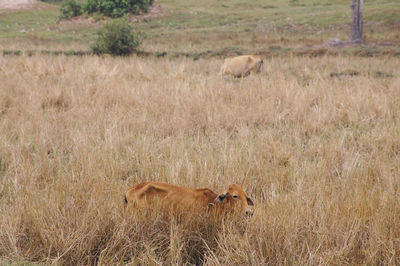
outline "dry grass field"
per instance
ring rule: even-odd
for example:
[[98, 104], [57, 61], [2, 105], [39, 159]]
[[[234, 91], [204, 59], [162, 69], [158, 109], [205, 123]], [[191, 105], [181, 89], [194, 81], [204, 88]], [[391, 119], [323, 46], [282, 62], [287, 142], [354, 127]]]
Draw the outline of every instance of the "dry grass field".
[[[13, 57], [0, 56], [0, 262], [36, 262], [68, 265], [85, 264], [181, 264], [232, 265], [290, 264], [300, 265], [329, 264], [400, 264], [400, 62], [398, 58], [324, 57], [287, 57], [266, 59], [262, 75], [239, 80], [226, 81], [216, 76], [222, 59], [203, 60], [138, 58], [25, 56]], [[122, 201], [124, 192], [129, 186], [146, 180], [163, 181], [195, 188], [208, 187], [220, 193], [232, 182], [240, 183], [255, 202], [255, 214], [249, 221], [227, 221], [218, 229], [206, 221], [196, 225], [184, 223], [152, 213], [137, 216], [124, 214]]]

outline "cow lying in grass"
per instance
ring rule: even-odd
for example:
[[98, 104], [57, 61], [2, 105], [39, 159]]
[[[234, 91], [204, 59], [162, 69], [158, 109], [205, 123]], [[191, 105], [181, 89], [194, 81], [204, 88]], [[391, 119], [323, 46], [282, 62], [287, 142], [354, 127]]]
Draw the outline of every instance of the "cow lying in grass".
[[129, 188], [125, 194], [125, 205], [130, 204], [135, 208], [148, 207], [156, 207], [167, 211], [171, 211], [175, 213], [188, 213], [201, 214], [213, 212], [218, 215], [235, 214], [242, 214], [248, 216], [252, 216], [252, 210], [248, 207], [253, 205], [253, 201], [249, 198], [240, 186], [236, 184], [231, 184], [226, 193], [219, 195], [207, 188], [199, 189], [192, 189], [165, 183], [153, 182], [145, 182]]
[[225, 60], [220, 70], [220, 74], [225, 78], [232, 76], [236, 78], [244, 77], [248, 76], [251, 72], [255, 73], [259, 73], [262, 71], [262, 67], [263, 61], [260, 56], [254, 55], [244, 55], [240, 56], [225, 59]]

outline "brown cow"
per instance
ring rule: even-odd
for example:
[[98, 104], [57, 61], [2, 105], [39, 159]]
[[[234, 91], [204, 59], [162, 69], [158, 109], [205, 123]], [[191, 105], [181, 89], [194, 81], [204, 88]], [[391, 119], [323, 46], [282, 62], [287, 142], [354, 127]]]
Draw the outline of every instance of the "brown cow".
[[225, 194], [218, 195], [209, 189], [205, 188], [201, 189], [192, 189], [165, 183], [153, 182], [145, 182], [129, 188], [125, 194], [125, 204], [131, 203], [134, 207], [158, 207], [164, 210], [170, 210], [174, 212], [185, 213], [196, 213], [200, 214], [208, 211], [213, 210], [220, 214], [232, 213], [233, 214], [242, 213], [251, 216], [253, 212], [248, 208], [254, 204], [238, 184], [231, 184]]
[[239, 56], [230, 58], [226, 58], [220, 70], [220, 75], [226, 78], [229, 76], [237, 77], [236, 78], [248, 76], [251, 72], [258, 73], [262, 72], [262, 67], [263, 61], [261, 57], [256, 55], [243, 55]]

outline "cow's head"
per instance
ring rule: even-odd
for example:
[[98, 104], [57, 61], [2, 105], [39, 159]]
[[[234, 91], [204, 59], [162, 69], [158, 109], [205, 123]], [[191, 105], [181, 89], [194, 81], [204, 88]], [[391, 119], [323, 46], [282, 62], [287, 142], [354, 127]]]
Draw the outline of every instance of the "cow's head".
[[263, 60], [261, 57], [257, 55], [252, 55], [254, 56], [249, 57], [249, 64], [251, 60], [251, 71], [254, 73], [260, 73], [262, 72]]
[[247, 217], [252, 216], [253, 212], [249, 206], [253, 206], [254, 205], [253, 201], [249, 198], [243, 190], [241, 186], [237, 184], [231, 184], [228, 188], [227, 193], [219, 195], [216, 199], [216, 203], [221, 204], [222, 209], [230, 212], [235, 213], [239, 212], [244, 213]]

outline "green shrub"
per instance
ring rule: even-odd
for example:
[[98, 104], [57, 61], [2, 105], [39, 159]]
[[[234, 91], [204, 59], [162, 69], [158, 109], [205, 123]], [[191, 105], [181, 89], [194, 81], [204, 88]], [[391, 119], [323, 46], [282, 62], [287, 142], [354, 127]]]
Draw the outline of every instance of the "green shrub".
[[20, 50], [14, 50], [16, 51], [10, 50], [3, 50], [3, 55], [14, 55], [18, 56], [22, 55], [22, 51]]
[[148, 12], [149, 6], [153, 5], [154, 0], [88, 0], [84, 6], [84, 10], [90, 14], [92, 13], [99, 12], [107, 16], [112, 17], [121, 17], [129, 13], [139, 14], [141, 10], [142, 12]]
[[121, 56], [130, 54], [136, 50], [140, 44], [143, 38], [143, 34], [139, 33], [133, 33], [133, 29], [126, 19], [114, 19], [106, 24], [102, 29], [98, 31], [97, 35], [98, 35], [96, 42], [91, 46], [91, 49], [94, 54], [106, 54], [117, 55]]
[[56, 3], [64, 1], [65, 0], [40, 0], [41, 2], [52, 3]]
[[68, 0], [67, 2], [63, 3], [60, 7], [60, 12], [59, 19], [66, 19], [81, 15], [83, 13], [83, 9], [81, 5], [75, 0]]

